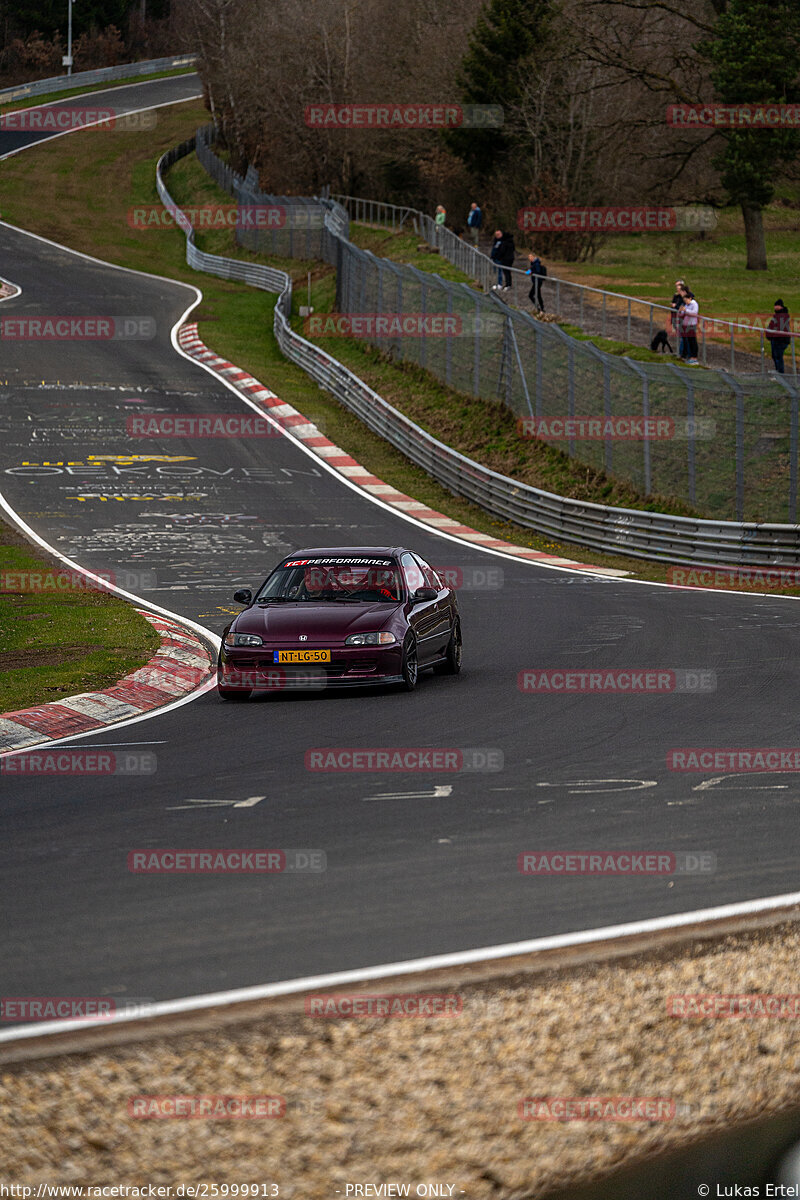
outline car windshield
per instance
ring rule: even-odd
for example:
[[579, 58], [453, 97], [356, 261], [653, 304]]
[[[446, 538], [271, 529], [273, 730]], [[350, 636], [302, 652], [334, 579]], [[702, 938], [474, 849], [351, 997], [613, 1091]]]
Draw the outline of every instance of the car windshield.
[[389, 560], [358, 564], [333, 562], [322, 560], [305, 560], [287, 564], [277, 569], [270, 577], [256, 596], [256, 603], [281, 602], [329, 602], [398, 603], [402, 595], [399, 572], [396, 564]]

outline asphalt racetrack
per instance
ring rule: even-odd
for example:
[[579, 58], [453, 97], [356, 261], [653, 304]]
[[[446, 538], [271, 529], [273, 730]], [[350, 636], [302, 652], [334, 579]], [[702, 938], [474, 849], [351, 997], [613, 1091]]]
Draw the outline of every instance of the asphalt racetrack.
[[[4, 342], [0, 390], [0, 477], [8, 504], [54, 548], [91, 569], [114, 572], [142, 598], [221, 633], [237, 587], [258, 584], [280, 556], [301, 545], [404, 544], [466, 578], [459, 594], [465, 650], [460, 677], [424, 676], [416, 694], [388, 691], [275, 696], [230, 705], [211, 692], [167, 714], [72, 743], [154, 752], [158, 769], [138, 777], [0, 777], [0, 867], [3, 919], [0, 944], [6, 995], [114, 995], [161, 1000], [587, 929], [794, 891], [800, 834], [795, 774], [677, 773], [666, 766], [669, 750], [684, 747], [790, 747], [796, 744], [797, 601], [685, 591], [548, 569], [490, 554], [416, 526], [350, 488], [285, 436], [237, 439], [130, 438], [125, 429], [130, 415], [248, 413], [243, 401], [171, 347], [170, 330], [196, 297], [189, 287], [109, 268], [1, 226], [2, 274], [24, 289], [0, 316], [154, 319], [154, 338]], [[266, 875], [133, 875], [126, 864], [131, 849], [166, 848], [308, 848], [325, 852], [325, 872]], [[518, 872], [518, 854], [530, 850], [632, 850], [713, 853], [716, 870], [668, 877], [529, 877]], [[522, 669], [591, 667], [710, 671], [714, 690], [639, 695], [527, 694], [517, 688]], [[306, 751], [316, 747], [433, 747], [499, 750], [504, 767], [491, 772], [325, 772], [306, 769]], [[190, 76], [131, 88], [139, 105], [197, 93]]]

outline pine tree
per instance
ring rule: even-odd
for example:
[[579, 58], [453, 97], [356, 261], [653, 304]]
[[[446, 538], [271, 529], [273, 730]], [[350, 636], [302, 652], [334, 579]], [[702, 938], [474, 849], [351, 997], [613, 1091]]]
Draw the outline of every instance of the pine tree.
[[[713, 39], [699, 48], [711, 64], [711, 79], [717, 100], [724, 104], [796, 103], [800, 97], [800, 4], [795, 0], [729, 0], [726, 10], [718, 18]], [[783, 165], [794, 160], [800, 151], [800, 132], [795, 128], [777, 128], [732, 129], [725, 131], [725, 148], [715, 161], [731, 202], [741, 206], [745, 227], [748, 269], [765, 270], [767, 266], [762, 209], [774, 196], [774, 181]]]
[[[502, 106], [512, 105], [520, 99], [520, 64], [531, 57], [547, 35], [555, 10], [552, 0], [491, 0], [478, 18], [469, 40], [469, 49], [462, 62], [457, 80], [462, 104]], [[513, 142], [501, 129], [473, 127], [451, 131], [446, 136], [449, 146], [479, 178], [486, 178], [509, 155]]]

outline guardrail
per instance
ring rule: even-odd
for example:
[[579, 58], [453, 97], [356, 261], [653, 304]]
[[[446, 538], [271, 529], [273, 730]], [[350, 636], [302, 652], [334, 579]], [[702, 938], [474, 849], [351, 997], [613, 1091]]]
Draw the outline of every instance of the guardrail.
[[[541, 282], [550, 309], [588, 334], [621, 339], [633, 345], [637, 336], [649, 347], [658, 328], [669, 325], [671, 314], [669, 306], [567, 280], [550, 273]], [[483, 252], [418, 209], [335, 193], [332, 198], [345, 208], [354, 222], [385, 227], [396, 233], [409, 226], [446, 259], [488, 291], [497, 278], [498, 266]], [[697, 328], [699, 356], [703, 365], [745, 374], [756, 372], [764, 377], [771, 369], [771, 359], [764, 325], [753, 325], [712, 316], [700, 316]], [[522, 306], [530, 286], [523, 268], [510, 267], [513, 281], [511, 300]], [[787, 373], [797, 380], [798, 370], [796, 343], [799, 333], [790, 333], [790, 360]], [[759, 338], [757, 353], [736, 344], [736, 337]], [[713, 334], [723, 334], [728, 340], [728, 347], [711, 339]]]
[[[163, 179], [163, 170], [194, 149], [194, 137], [167, 152], [159, 161], [156, 170], [158, 194], [187, 236], [187, 263], [197, 269], [278, 293], [272, 326], [281, 351], [368, 425], [454, 494], [469, 499], [490, 513], [564, 542], [602, 551], [670, 563], [749, 566], [800, 565], [800, 526], [701, 520], [639, 510], [617, 508], [560, 497], [502, 475], [457, 452], [417, 426], [324, 350], [300, 336], [291, 326], [292, 284], [288, 274], [265, 266], [208, 254], [197, 249], [191, 224], [172, 199]], [[342, 248], [341, 213], [335, 211], [324, 231], [327, 235], [326, 258], [335, 261]], [[233, 187], [244, 188], [243, 177], [233, 175]]]
[[77, 86], [90, 86], [96, 83], [133, 78], [194, 65], [198, 56], [193, 53], [121, 65], [53, 77], [0, 90], [0, 105], [28, 97], [53, 93], [72, 89]]

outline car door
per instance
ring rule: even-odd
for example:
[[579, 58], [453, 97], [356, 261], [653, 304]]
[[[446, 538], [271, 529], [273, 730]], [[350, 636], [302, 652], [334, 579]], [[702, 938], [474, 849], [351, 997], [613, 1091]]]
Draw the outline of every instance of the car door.
[[409, 624], [414, 632], [417, 642], [419, 664], [423, 665], [437, 656], [437, 629], [440, 621], [439, 600], [422, 601], [412, 605], [411, 597], [418, 588], [427, 587], [424, 570], [413, 554], [407, 552], [401, 556], [401, 569], [409, 597], [407, 608]]
[[432, 605], [432, 609], [436, 616], [436, 621], [432, 619], [430, 636], [434, 657], [444, 653], [452, 631], [452, 607], [449, 600], [450, 592], [437, 573], [420, 555], [415, 553], [414, 557], [422, 570], [425, 581], [425, 586], [436, 588], [438, 595], [437, 601]]

